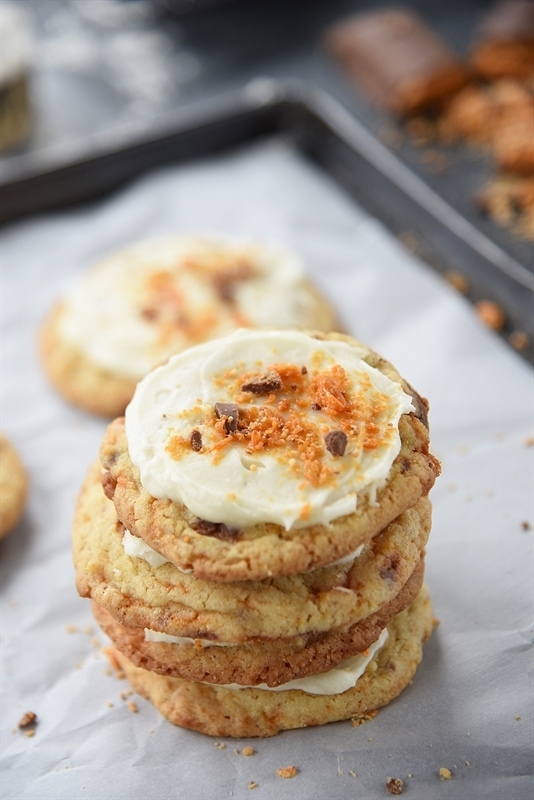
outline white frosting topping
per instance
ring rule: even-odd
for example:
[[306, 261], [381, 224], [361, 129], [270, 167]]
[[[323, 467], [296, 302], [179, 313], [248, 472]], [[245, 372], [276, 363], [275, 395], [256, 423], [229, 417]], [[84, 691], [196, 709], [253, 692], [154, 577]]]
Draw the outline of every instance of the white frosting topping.
[[[388, 637], [388, 632], [386, 627], [381, 633], [378, 639], [363, 652], [342, 661], [335, 667], [327, 672], [292, 680], [275, 687], [270, 687], [266, 684], [262, 683], [255, 686], [249, 686], [237, 684], [224, 684], [223, 687], [238, 690], [246, 688], [254, 688], [266, 691], [285, 691], [298, 689], [309, 694], [320, 695], [335, 695], [340, 694], [355, 686], [370, 662], [385, 644]], [[208, 640], [174, 636], [158, 632], [145, 628], [145, 642], [158, 642], [183, 645], [195, 645], [202, 648], [213, 646], [233, 646], [228, 644]]]
[[[386, 481], [392, 464], [400, 450], [399, 417], [413, 409], [410, 397], [394, 382], [362, 360], [360, 348], [342, 341], [320, 341], [301, 332], [240, 330], [228, 336], [185, 350], [142, 379], [126, 411], [126, 432], [131, 459], [138, 468], [143, 487], [154, 497], [182, 503], [197, 517], [233, 528], [271, 521], [288, 529], [326, 523], [356, 510], [358, 494], [366, 491], [372, 496]], [[278, 387], [271, 391], [246, 389], [265, 376]], [[231, 414], [215, 407], [220, 403], [237, 404], [237, 423]], [[329, 436], [343, 440], [342, 454], [333, 446]]]
[[292, 680], [275, 687], [270, 687], [263, 683], [256, 686], [245, 686], [237, 684], [228, 684], [223, 687], [238, 690], [246, 688], [253, 688], [266, 691], [281, 691], [300, 690], [313, 695], [338, 695], [354, 687], [359, 679], [364, 673], [370, 662], [385, 644], [389, 635], [386, 627], [381, 633], [378, 639], [364, 652], [348, 658], [341, 662], [335, 667], [327, 672]]
[[144, 242], [114, 254], [87, 271], [72, 287], [66, 298], [59, 324], [64, 338], [100, 367], [125, 377], [138, 379], [171, 355], [198, 343], [227, 334], [240, 327], [314, 328], [318, 301], [310, 291], [304, 289], [305, 272], [299, 257], [287, 248], [275, 245], [214, 241], [200, 238], [176, 237]]

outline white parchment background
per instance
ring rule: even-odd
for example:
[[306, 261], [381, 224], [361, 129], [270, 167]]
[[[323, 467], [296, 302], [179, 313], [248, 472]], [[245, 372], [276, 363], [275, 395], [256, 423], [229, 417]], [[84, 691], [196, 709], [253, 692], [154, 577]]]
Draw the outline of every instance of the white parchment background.
[[[1, 543], [2, 749], [1, 800], [220, 800], [230, 798], [321, 800], [388, 797], [385, 782], [390, 775], [405, 780], [405, 797], [423, 800], [531, 800], [533, 785], [532, 599], [532, 542], [533, 504], [533, 447], [526, 444], [534, 423], [532, 369], [477, 321], [469, 305], [329, 181], [282, 142], [275, 141], [210, 160], [151, 173], [127, 189], [90, 206], [31, 219], [4, 228], [1, 245], [2, 297], [1, 427], [18, 448], [30, 473], [31, 487], [25, 520]], [[41, 320], [71, 279], [96, 259], [135, 239], [172, 232], [231, 234], [279, 240], [301, 252], [311, 276], [336, 305], [348, 330], [391, 360], [419, 392], [430, 398], [433, 451], [442, 460], [443, 474], [433, 491], [434, 525], [428, 550], [427, 577], [440, 625], [426, 646], [425, 657], [413, 685], [370, 723], [355, 729], [349, 721], [252, 742], [227, 740], [224, 750], [207, 737], [170, 726], [146, 701], [135, 697], [140, 711], [135, 715], [120, 696], [128, 687], [109, 674], [101, 646], [107, 643], [92, 622], [88, 601], [76, 596], [70, 550], [70, 528], [75, 498], [87, 467], [95, 456], [106, 423], [65, 404], [47, 384], [39, 364], [35, 338]], [[37, 712], [39, 722], [33, 739], [17, 730], [17, 723], [26, 710]], [[276, 776], [276, 769], [294, 763], [300, 771], [291, 781]], [[234, 752], [251, 742], [257, 751], [249, 758]], [[451, 781], [439, 780], [440, 766], [453, 773]]]

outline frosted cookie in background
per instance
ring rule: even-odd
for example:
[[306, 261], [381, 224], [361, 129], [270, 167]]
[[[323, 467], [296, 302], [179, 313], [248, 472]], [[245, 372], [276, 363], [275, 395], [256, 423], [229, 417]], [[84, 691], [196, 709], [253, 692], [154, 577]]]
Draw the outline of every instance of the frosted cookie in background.
[[57, 303], [44, 322], [40, 335], [40, 347], [44, 366], [51, 383], [71, 403], [98, 415], [113, 417], [122, 414], [139, 380], [156, 365], [186, 348], [229, 333], [238, 328], [316, 329], [324, 331], [340, 328], [333, 309], [307, 277], [301, 259], [291, 250], [275, 244], [210, 239], [202, 237], [175, 236], [138, 243], [108, 256], [81, 276]]
[[33, 26], [29, 17], [20, 6], [6, 2], [0, 2], [0, 152], [7, 150], [21, 143], [31, 131], [31, 106], [29, 90], [31, 67], [31, 57], [33, 42]]
[[0, 539], [4, 538], [17, 524], [20, 520], [24, 511], [28, 487], [28, 479], [26, 470], [16, 450], [7, 437], [0, 433]]

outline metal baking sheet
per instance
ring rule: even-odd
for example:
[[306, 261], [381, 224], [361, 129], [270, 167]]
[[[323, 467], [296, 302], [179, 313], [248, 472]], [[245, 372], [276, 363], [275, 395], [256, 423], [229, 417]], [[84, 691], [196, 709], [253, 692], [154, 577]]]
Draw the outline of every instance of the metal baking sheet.
[[459, 271], [468, 279], [470, 300], [489, 299], [504, 309], [507, 320], [503, 336], [514, 330], [526, 331], [532, 344], [522, 352], [526, 358], [533, 360], [534, 324], [534, 274], [462, 215], [410, 169], [340, 103], [327, 92], [299, 81], [278, 82], [259, 78], [241, 89], [205, 103], [199, 103], [160, 124], [157, 134], [133, 131], [121, 135], [114, 145], [106, 136], [101, 143], [93, 141], [90, 152], [74, 153], [66, 164], [63, 149], [43, 161], [37, 156], [27, 162], [25, 175], [18, 163], [15, 169], [4, 169], [0, 189], [0, 222], [8, 222], [25, 215], [84, 201], [114, 189], [151, 168], [179, 162], [232, 148], [240, 144], [275, 135], [289, 138], [309, 157], [344, 187], [346, 191], [397, 234], [414, 243], [420, 255], [441, 272]]

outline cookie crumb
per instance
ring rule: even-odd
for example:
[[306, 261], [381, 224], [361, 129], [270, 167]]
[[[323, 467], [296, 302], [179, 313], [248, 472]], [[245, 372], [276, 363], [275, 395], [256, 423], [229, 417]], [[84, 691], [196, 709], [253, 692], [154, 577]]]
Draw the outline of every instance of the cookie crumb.
[[246, 756], [250, 756], [254, 754], [255, 752], [254, 748], [251, 746], [245, 746], [242, 750], [242, 755]]
[[520, 721], [521, 720], [521, 716], [522, 715], [518, 714], [513, 718], [517, 721]]
[[534, 436], [530, 436], [525, 439], [525, 446], [529, 447], [534, 446]]
[[439, 774], [440, 780], [449, 780], [452, 778], [452, 774], [450, 770], [449, 769], [445, 767], [441, 767], [439, 770]]
[[530, 343], [528, 335], [524, 331], [516, 330], [511, 333], [509, 337], [509, 342], [513, 348], [519, 351], [526, 350], [529, 346]]
[[116, 655], [112, 647], [104, 648], [103, 653], [107, 658], [112, 669], [115, 675], [119, 679], [125, 679], [125, 674], [121, 667], [119, 663]]
[[222, 750], [226, 749], [226, 744], [221, 742], [215, 742], [214, 745], [217, 749]]
[[33, 737], [35, 734], [35, 729], [31, 728], [24, 731], [24, 734], [29, 738]]
[[131, 712], [134, 713], [138, 713], [139, 710], [137, 705], [135, 702], [131, 701], [128, 702], [128, 707]]
[[291, 765], [286, 767], [278, 769], [276, 773], [279, 777], [286, 778], [294, 778], [298, 771], [296, 766]]
[[351, 777], [356, 778], [358, 777], [356, 772], [353, 770], [349, 770], [348, 773]]
[[247, 789], [253, 789], [257, 788], [258, 784], [257, 782], [252, 780], [248, 785]]
[[377, 709], [358, 716], [351, 719], [352, 725], [354, 727], [358, 727], [368, 721], [372, 720], [378, 713]]
[[18, 728], [21, 729], [27, 728], [28, 726], [37, 724], [37, 716], [33, 711], [28, 711], [23, 714], [18, 724]]
[[500, 306], [493, 302], [488, 300], [480, 300], [475, 303], [475, 309], [478, 317], [486, 326], [495, 331], [501, 331], [505, 323], [505, 317], [504, 312]]
[[468, 291], [468, 284], [467, 280], [464, 275], [458, 272], [453, 271], [445, 272], [445, 277], [448, 283], [457, 291], [462, 294], [466, 294]]
[[71, 624], [67, 624], [69, 625], [66, 625], [65, 629], [68, 634], [71, 634], [79, 632], [79, 630], [78, 626]]
[[525, 520], [521, 522], [521, 526], [524, 531], [527, 531], [532, 530], [532, 525], [527, 521]]
[[386, 787], [389, 793], [393, 795], [399, 795], [403, 793], [404, 782], [399, 778], [392, 778], [388, 778], [386, 783]]

